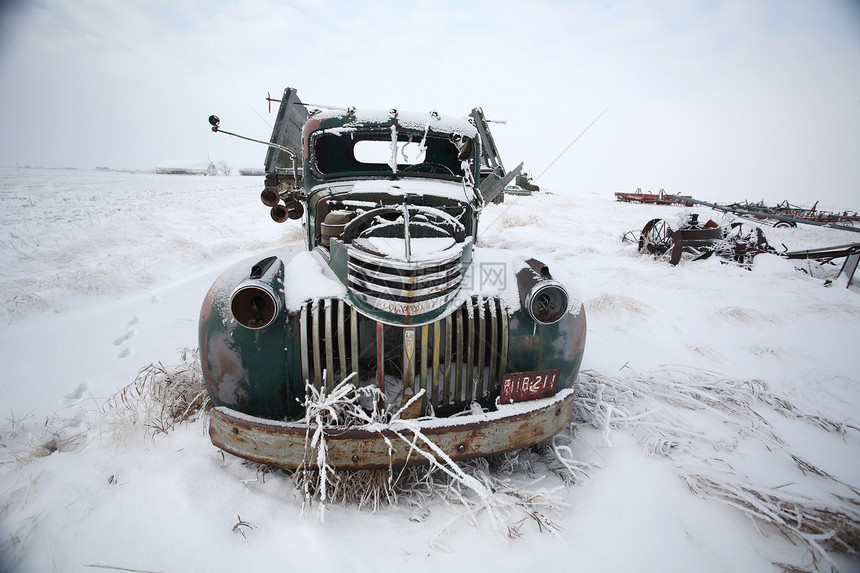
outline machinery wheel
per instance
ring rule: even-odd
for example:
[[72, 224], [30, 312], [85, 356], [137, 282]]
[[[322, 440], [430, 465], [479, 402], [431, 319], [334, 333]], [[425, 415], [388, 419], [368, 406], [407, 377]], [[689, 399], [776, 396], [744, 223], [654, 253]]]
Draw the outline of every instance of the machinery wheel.
[[668, 223], [661, 219], [651, 219], [643, 228], [640, 234], [638, 246], [639, 253], [649, 254], [655, 257], [659, 257], [672, 250], [673, 245], [672, 234], [672, 229]]

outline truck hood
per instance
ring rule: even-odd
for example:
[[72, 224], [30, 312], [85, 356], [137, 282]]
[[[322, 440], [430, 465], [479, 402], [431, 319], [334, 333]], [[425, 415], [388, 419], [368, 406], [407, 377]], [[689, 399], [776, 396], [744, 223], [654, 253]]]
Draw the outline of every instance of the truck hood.
[[329, 193], [335, 196], [349, 194], [349, 199], [360, 200], [376, 200], [384, 196], [394, 198], [408, 196], [420, 196], [426, 199], [425, 204], [432, 205], [435, 199], [458, 202], [475, 205], [478, 195], [474, 188], [462, 182], [444, 181], [430, 179], [412, 178], [392, 179], [372, 179], [333, 183], [320, 185], [312, 189], [310, 193], [311, 197], [324, 193]]

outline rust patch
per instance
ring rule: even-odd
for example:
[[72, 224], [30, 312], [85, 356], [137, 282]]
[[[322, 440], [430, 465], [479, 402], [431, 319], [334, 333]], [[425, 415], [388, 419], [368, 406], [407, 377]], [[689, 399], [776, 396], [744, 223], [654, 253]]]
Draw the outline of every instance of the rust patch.
[[[460, 460], [502, 453], [530, 446], [554, 436], [572, 422], [574, 392], [564, 392], [554, 397], [543, 400], [541, 406], [531, 411], [523, 412], [513, 409], [511, 415], [489, 414], [463, 417], [454, 422], [450, 419], [423, 420], [414, 422], [425, 437], [452, 459]], [[298, 468], [307, 462], [310, 467], [315, 467], [315, 457], [306, 448], [306, 436], [309, 426], [299, 423], [280, 423], [238, 414], [224, 406], [212, 410], [209, 433], [213, 444], [240, 457], [290, 469]], [[377, 431], [361, 427], [348, 428], [334, 427], [326, 430], [327, 462], [338, 469], [370, 469], [429, 463], [424, 456], [412, 451], [390, 426]], [[396, 426], [397, 431], [408, 439], [414, 437], [407, 425]], [[418, 444], [425, 453], [430, 449], [419, 440]]]

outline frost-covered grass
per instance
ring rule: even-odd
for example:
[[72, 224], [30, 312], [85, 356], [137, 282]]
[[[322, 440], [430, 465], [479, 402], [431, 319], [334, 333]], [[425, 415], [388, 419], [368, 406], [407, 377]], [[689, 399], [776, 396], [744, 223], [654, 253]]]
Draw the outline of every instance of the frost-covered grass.
[[[773, 526], [809, 550], [814, 563], [833, 565], [829, 551], [856, 556], [860, 553], [860, 489], [839, 479], [792, 453], [788, 437], [782, 435], [767, 419], [774, 414], [802, 422], [835, 434], [845, 441], [858, 439], [860, 428], [856, 419], [830, 419], [822, 415], [813, 402], [798, 405], [774, 392], [762, 380], [733, 380], [711, 372], [686, 369], [669, 369], [634, 377], [615, 378], [588, 371], [582, 373], [580, 383], [579, 418], [602, 430], [605, 440], [609, 442], [610, 428], [622, 429], [633, 435], [646, 452], [670, 459], [693, 493], [705, 499], [724, 503], [745, 513], [757, 523]], [[738, 449], [744, 440], [753, 440], [765, 446], [775, 463], [792, 461], [805, 476], [817, 476], [820, 492], [810, 494], [797, 484], [762, 485], [749, 480], [744, 461], [733, 462], [725, 455]]]
[[[379, 389], [372, 387], [355, 388], [349, 377], [328, 392], [308, 384], [304, 406], [307, 425], [306, 445], [307, 457], [302, 466], [292, 473], [293, 484], [302, 495], [303, 507], [307, 509], [315, 502], [319, 507], [319, 517], [323, 521], [329, 504], [338, 502], [378, 510], [384, 502], [392, 506], [402, 502], [418, 507], [418, 516], [429, 513], [430, 499], [438, 497], [463, 508], [460, 518], [475, 519], [478, 514], [485, 513], [496, 531], [503, 531], [511, 538], [519, 537], [524, 521], [531, 518], [542, 531], [557, 533], [557, 527], [548, 516], [567, 504], [544, 488], [528, 487], [544, 479], [540, 477], [526, 487], [519, 486], [500, 476], [532, 465], [521, 466], [520, 452], [462, 463], [454, 462], [426, 436], [415, 421], [400, 417], [425, 391], [419, 391], [395, 413], [378, 411], [375, 406], [383, 397]], [[327, 435], [353, 425], [390, 430], [395, 437], [384, 437], [390, 448], [408, 447], [412, 458], [423, 461], [424, 466], [351, 471], [332, 467], [327, 460]], [[556, 444], [561, 436], [534, 449], [544, 454], [546, 464], [567, 483], [576, 483], [587, 466], [567, 456], [570, 448]], [[374, 407], [369, 412], [361, 406], [369, 398]]]
[[[684, 208], [618, 204], [610, 191], [541, 193], [485, 208], [480, 244], [506, 247], [547, 261], [555, 277], [578, 290], [588, 316], [588, 339], [577, 401], [577, 423], [547, 445], [490, 460], [388, 472], [332, 472], [326, 476], [325, 521], [320, 520], [319, 474], [276, 471], [220, 452], [210, 444], [193, 356], [182, 349], [197, 347], [196, 318], [208, 286], [227, 265], [284, 244], [300, 248], [300, 226], [273, 224], [259, 200], [259, 178], [195, 178], [133, 174], [0, 170], [0, 284], [6, 313], [0, 320], [2, 427], [0, 434], [0, 571], [90, 571], [102, 568], [160, 571], [294, 568], [316, 570], [395, 570], [488, 569], [503, 571], [808, 571], [857, 571], [858, 490], [860, 486], [860, 376], [855, 355], [860, 332], [860, 293], [822, 285], [832, 271], [761, 255], [750, 271], [713, 260], [671, 266], [640, 256], [620, 237], [657, 216], [673, 222]], [[765, 229], [770, 244], [795, 249], [857, 242], [856, 234], [823, 229]], [[700, 209], [701, 219], [719, 216]]]

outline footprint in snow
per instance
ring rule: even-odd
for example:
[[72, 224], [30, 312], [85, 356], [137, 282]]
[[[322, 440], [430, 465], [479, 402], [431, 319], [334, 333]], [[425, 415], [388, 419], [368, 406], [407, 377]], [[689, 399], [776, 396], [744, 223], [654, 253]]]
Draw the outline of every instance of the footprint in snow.
[[128, 323], [126, 332], [122, 335], [113, 341], [113, 345], [121, 347], [119, 355], [120, 358], [127, 358], [131, 353], [130, 341], [134, 336], [136, 327], [140, 322], [139, 316], [134, 316]]
[[113, 345], [116, 346], [120, 346], [130, 340], [134, 335], [134, 331], [129, 329], [125, 334], [114, 340]]
[[84, 393], [88, 388], [87, 384], [82, 383], [72, 392], [64, 396], [64, 399], [71, 401], [75, 401], [80, 400]]

